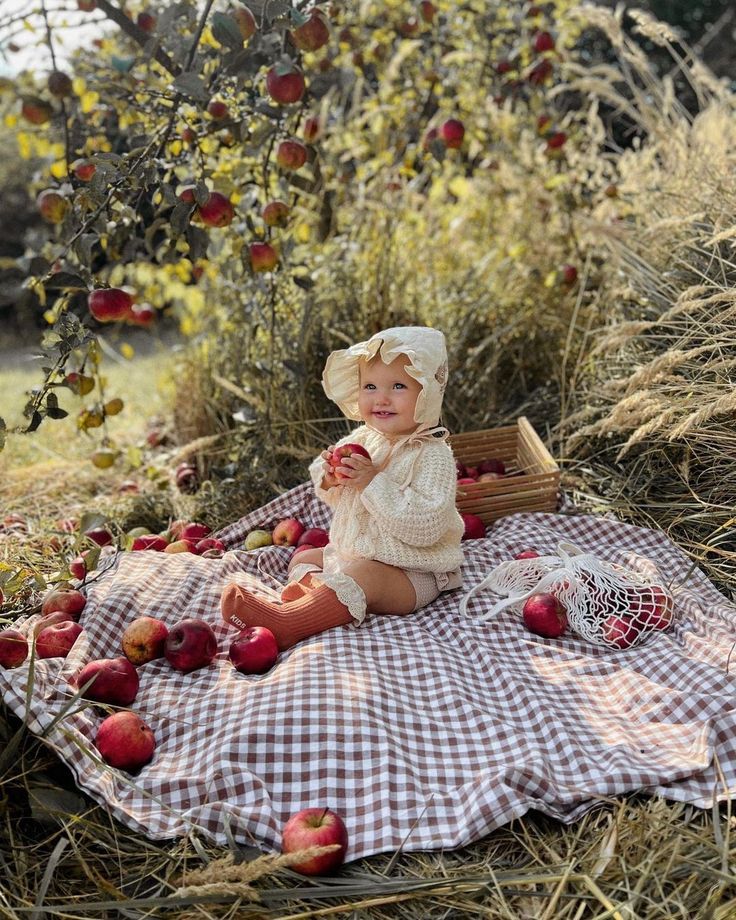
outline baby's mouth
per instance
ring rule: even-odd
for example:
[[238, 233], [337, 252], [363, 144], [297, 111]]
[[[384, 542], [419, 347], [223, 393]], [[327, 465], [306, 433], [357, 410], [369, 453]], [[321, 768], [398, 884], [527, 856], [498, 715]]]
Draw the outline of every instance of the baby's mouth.
[[381, 418], [386, 418], [390, 417], [394, 415], [395, 414], [391, 412], [381, 411], [374, 411], [373, 414], [378, 417]]

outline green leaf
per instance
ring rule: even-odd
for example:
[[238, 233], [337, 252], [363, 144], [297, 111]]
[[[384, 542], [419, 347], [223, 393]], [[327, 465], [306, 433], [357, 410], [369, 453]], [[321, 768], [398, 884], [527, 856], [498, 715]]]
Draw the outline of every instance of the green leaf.
[[0, 451], [4, 448], [6, 441], [6, 424], [4, 419], [0, 416]]
[[197, 101], [204, 102], [208, 101], [210, 95], [200, 75], [192, 72], [184, 72], [177, 77], [173, 82], [173, 86], [176, 91]]
[[218, 43], [234, 50], [240, 50], [243, 46], [243, 38], [237, 23], [232, 17], [220, 12], [216, 12], [212, 18], [212, 35]]
[[172, 232], [177, 237], [183, 235], [186, 231], [189, 225], [190, 217], [194, 209], [194, 206], [185, 202], [178, 202], [173, 209], [170, 216], [170, 224]]
[[67, 411], [60, 408], [47, 408], [47, 415], [49, 418], [58, 420], [65, 418], [70, 414]]
[[108, 516], [102, 513], [94, 511], [83, 513], [79, 526], [79, 531], [83, 534], [92, 529], [96, 529], [106, 524], [108, 520]]

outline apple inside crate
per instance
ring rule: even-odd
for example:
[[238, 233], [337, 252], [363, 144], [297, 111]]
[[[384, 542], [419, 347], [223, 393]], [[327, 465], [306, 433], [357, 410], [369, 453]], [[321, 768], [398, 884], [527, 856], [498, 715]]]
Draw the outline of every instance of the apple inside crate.
[[448, 439], [456, 459], [468, 466], [475, 466], [486, 459], [498, 459], [504, 462], [506, 474], [497, 480], [458, 484], [456, 503], [459, 512], [476, 514], [487, 524], [512, 513], [535, 511], [554, 512], [557, 507], [560, 473], [558, 465], [526, 417], [518, 417], [515, 425], [455, 434]]

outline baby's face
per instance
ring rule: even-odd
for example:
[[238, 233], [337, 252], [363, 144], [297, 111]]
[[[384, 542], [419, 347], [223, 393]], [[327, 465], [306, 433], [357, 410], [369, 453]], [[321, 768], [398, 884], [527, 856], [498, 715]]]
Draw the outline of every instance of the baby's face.
[[413, 418], [418, 396], [421, 391], [421, 385], [406, 373], [405, 366], [410, 363], [406, 355], [400, 355], [392, 362], [386, 365], [380, 357], [368, 363], [361, 359], [359, 366], [360, 381], [359, 394], [359, 411], [364, 422], [384, 434], [397, 436], [411, 433], [418, 427]]

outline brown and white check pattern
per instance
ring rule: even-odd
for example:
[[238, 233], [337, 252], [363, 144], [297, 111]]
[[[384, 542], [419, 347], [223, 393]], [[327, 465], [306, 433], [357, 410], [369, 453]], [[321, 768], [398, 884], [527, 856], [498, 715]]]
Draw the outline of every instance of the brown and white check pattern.
[[[328, 512], [305, 483], [218, 534], [232, 550], [219, 559], [145, 552], [117, 554], [110, 569], [89, 586], [83, 633], [69, 659], [37, 661], [30, 713], [26, 714], [27, 665], [0, 673], [4, 701], [37, 732], [51, 723], [70, 693], [66, 678], [89, 659], [120, 655], [120, 635], [131, 620], [146, 613], [172, 624], [185, 617], [202, 617], [214, 626], [221, 645], [217, 660], [207, 668], [182, 676], [161, 660], [140, 667], [141, 688], [133, 706], [152, 726], [159, 744], [154, 759], [136, 778], [98, 765], [92, 743], [103, 714], [91, 707], [69, 717], [50, 733], [50, 742], [75, 773], [80, 786], [127, 825], [157, 840], [195, 832], [224, 844], [229, 830], [240, 841], [278, 850], [281, 827], [290, 815], [306, 806], [327, 805], [341, 814], [349, 827], [351, 859], [383, 851], [449, 848], [468, 843], [532, 809], [570, 823], [595, 804], [598, 797], [643, 790], [705, 807], [736, 792], [736, 681], [726, 669], [736, 637], [736, 611], [699, 571], [691, 574], [689, 560], [661, 534], [599, 517], [532, 513], [513, 515], [496, 523], [486, 539], [464, 543], [466, 588], [478, 583], [496, 563], [527, 547], [551, 552], [562, 538], [618, 563], [631, 551], [651, 558], [672, 583], [678, 619], [674, 628], [629, 651], [611, 651], [572, 637], [549, 641], [528, 633], [510, 609], [488, 624], [458, 616], [459, 591], [446, 594], [410, 617], [368, 617], [361, 628], [340, 627], [304, 641], [283, 655], [265, 676], [245, 676], [233, 671], [226, 654], [233, 633], [219, 621], [219, 595], [230, 580], [260, 585], [274, 596], [284, 581], [290, 550], [274, 546], [248, 553], [237, 549], [247, 532], [292, 515], [315, 527], [328, 524]], [[468, 607], [472, 616], [489, 608], [494, 596], [479, 592]]]

